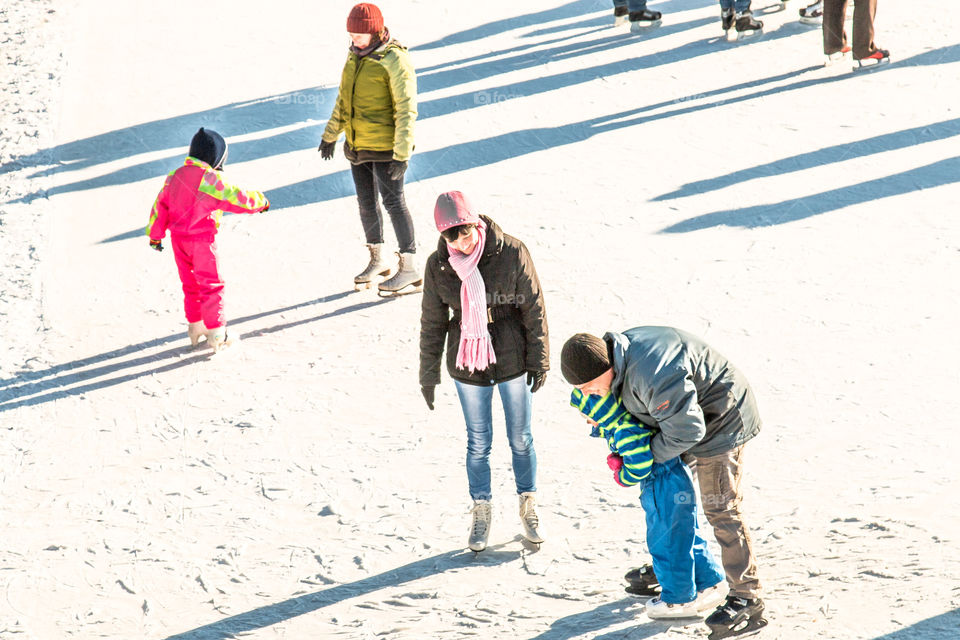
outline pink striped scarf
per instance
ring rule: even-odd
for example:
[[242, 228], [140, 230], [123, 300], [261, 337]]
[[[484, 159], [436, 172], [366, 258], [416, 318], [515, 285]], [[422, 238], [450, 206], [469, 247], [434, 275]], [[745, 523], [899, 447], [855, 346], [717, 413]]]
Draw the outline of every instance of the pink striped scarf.
[[478, 264], [484, 252], [487, 227], [482, 219], [477, 224], [479, 241], [471, 254], [464, 254], [448, 244], [449, 258], [451, 265], [462, 281], [460, 294], [461, 304], [461, 334], [456, 363], [458, 369], [468, 369], [471, 373], [477, 370], [485, 370], [491, 364], [497, 362], [487, 324], [487, 311], [485, 285]]

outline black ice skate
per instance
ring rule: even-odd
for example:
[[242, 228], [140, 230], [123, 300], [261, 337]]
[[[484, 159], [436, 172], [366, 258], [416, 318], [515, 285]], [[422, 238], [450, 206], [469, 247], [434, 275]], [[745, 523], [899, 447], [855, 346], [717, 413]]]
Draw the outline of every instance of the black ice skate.
[[626, 23], [628, 19], [628, 10], [627, 6], [618, 6], [614, 8], [614, 27], [622, 25]]
[[640, 33], [647, 29], [656, 27], [660, 25], [662, 13], [645, 9], [640, 12], [629, 12], [629, 19], [632, 33]]
[[760, 598], [750, 599], [729, 595], [724, 604], [719, 607], [705, 620], [705, 624], [711, 629], [709, 640], [721, 640], [727, 638], [754, 635], [767, 625], [767, 621], [763, 616], [764, 604]]
[[724, 32], [728, 32], [732, 28], [735, 21], [735, 13], [733, 8], [726, 9], [722, 9], [721, 14], [722, 28]]
[[757, 36], [762, 34], [763, 22], [753, 18], [751, 10], [747, 10], [736, 14], [735, 28], [737, 33], [737, 39], [740, 40], [745, 38]]
[[822, 4], [822, 0], [819, 0], [811, 4], [806, 7], [799, 9], [800, 22], [806, 24], [818, 26], [822, 24], [823, 9]]
[[869, 70], [879, 66], [890, 62], [890, 53], [888, 50], [878, 49], [869, 56], [857, 60], [857, 66], [854, 67], [854, 71]]
[[660, 595], [661, 589], [657, 578], [651, 565], [646, 563], [645, 565], [632, 569], [626, 573], [624, 577], [628, 584], [625, 589], [627, 593], [640, 596], [655, 596]]

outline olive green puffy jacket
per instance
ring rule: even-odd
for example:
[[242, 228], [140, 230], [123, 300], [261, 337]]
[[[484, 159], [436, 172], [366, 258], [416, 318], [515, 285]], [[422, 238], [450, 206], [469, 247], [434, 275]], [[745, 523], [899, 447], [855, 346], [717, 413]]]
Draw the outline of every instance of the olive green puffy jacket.
[[351, 51], [343, 70], [337, 100], [322, 137], [325, 142], [335, 142], [343, 130], [347, 142], [354, 150], [392, 151], [394, 160], [407, 161], [414, 147], [413, 129], [417, 114], [416, 93], [416, 75], [405, 47], [392, 40], [382, 47], [362, 58]]

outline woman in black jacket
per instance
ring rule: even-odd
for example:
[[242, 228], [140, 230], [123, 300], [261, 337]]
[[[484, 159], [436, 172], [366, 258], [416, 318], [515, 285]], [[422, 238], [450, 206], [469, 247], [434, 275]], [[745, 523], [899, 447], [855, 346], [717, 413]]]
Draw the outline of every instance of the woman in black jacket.
[[442, 236], [436, 251], [427, 259], [422, 305], [420, 347], [420, 382], [427, 405], [432, 411], [436, 386], [440, 381], [440, 368], [445, 342], [447, 349], [447, 371], [455, 382], [467, 428], [467, 472], [471, 497], [474, 501], [469, 547], [478, 552], [486, 547], [491, 519], [491, 491], [489, 457], [492, 439], [492, 401], [494, 386], [499, 391], [505, 414], [524, 536], [533, 543], [542, 543], [535, 509], [536, 459], [531, 431], [532, 394], [543, 385], [549, 365], [548, 332], [542, 291], [530, 254], [521, 241], [507, 235], [488, 217], [478, 215], [462, 193], [455, 191], [440, 195], [435, 208], [435, 223]]

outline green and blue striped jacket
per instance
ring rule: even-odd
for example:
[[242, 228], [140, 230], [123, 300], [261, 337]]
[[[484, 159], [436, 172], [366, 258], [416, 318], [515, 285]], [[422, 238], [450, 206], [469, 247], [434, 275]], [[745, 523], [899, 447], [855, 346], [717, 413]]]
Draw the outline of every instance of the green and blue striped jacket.
[[625, 409], [619, 399], [608, 392], [605, 396], [585, 395], [578, 389], [574, 389], [571, 395], [571, 404], [589, 419], [597, 423], [590, 435], [594, 437], [604, 437], [611, 451], [623, 458], [623, 465], [619, 472], [619, 480], [621, 484], [628, 486], [636, 485], [650, 474], [654, 458], [650, 449], [650, 439], [656, 432], [642, 423]]

